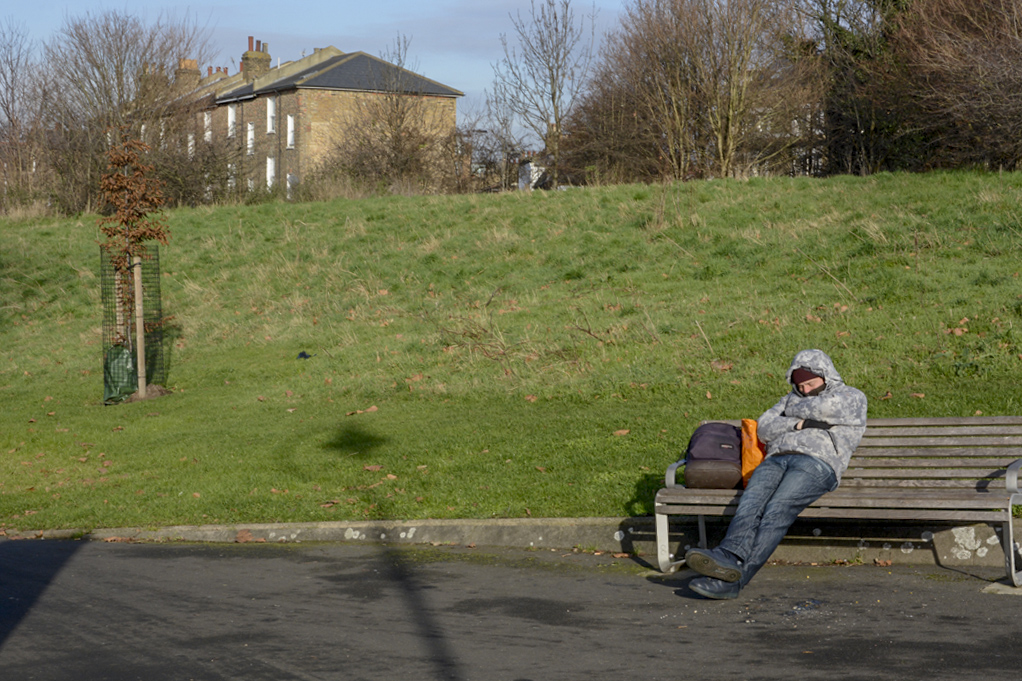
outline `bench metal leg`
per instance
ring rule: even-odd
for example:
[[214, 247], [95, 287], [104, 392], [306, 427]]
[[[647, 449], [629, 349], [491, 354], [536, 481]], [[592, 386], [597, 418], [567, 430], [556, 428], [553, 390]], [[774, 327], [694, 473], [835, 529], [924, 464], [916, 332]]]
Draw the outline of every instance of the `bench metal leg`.
[[[673, 560], [670, 551], [669, 528], [668, 516], [664, 514], [655, 514], [658, 563], [661, 571], [665, 574], [675, 572], [686, 563], [684, 558]], [[699, 535], [698, 547], [707, 548], [707, 538], [705, 516], [697, 516]], [[684, 548], [679, 546], [679, 553]]]
[[658, 561], [661, 572], [665, 574], [673, 573], [681, 567], [685, 563], [684, 559], [673, 561], [670, 552], [669, 527], [668, 516], [663, 514], [655, 514]]
[[1022, 587], [1022, 569], [1022, 565], [1016, 563], [1016, 555], [1017, 551], [1014, 539], [1012, 516], [1012, 506], [1022, 504], [1022, 494], [1012, 495], [1008, 505], [1008, 520], [1003, 523], [1002, 535], [1002, 543], [1004, 551], [1006, 568], [1009, 579], [1015, 587]]

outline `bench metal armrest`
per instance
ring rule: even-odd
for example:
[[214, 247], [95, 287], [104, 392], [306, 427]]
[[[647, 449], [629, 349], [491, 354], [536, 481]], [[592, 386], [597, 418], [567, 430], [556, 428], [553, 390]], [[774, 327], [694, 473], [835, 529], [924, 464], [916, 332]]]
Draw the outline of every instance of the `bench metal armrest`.
[[676, 487], [676, 472], [679, 467], [684, 464], [684, 458], [670, 465], [665, 474], [665, 487]]
[[1022, 459], [1019, 459], [1010, 464], [1006, 471], [1006, 490], [1012, 494], [1018, 494], [1019, 492], [1018, 481], [1020, 468], [1022, 468]]

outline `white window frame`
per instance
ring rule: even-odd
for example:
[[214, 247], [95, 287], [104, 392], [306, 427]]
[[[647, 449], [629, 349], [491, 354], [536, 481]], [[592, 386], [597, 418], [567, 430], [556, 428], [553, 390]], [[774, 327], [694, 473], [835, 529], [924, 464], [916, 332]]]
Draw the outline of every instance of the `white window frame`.
[[204, 114], [204, 141], [208, 144], [212, 142], [212, 112], [206, 111]]
[[276, 172], [276, 161], [275, 157], [267, 156], [266, 161], [266, 188], [270, 191], [273, 187], [275, 182]]
[[267, 133], [271, 133], [275, 132], [276, 118], [276, 100], [272, 95], [266, 99], [266, 113]]
[[287, 117], [287, 130], [286, 147], [292, 150], [295, 146], [295, 121], [294, 116], [289, 114]]
[[237, 130], [237, 104], [229, 104], [227, 111], [227, 137], [235, 137]]
[[254, 155], [255, 151], [255, 122], [247, 122], [247, 134], [246, 145], [247, 155]]

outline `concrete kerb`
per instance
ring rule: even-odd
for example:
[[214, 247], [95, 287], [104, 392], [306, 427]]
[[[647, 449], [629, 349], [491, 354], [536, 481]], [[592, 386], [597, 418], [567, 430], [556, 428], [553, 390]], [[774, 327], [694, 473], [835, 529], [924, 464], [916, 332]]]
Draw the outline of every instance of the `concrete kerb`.
[[[369, 542], [544, 549], [619, 552], [633, 554], [653, 567], [656, 553], [654, 518], [648, 517], [628, 518], [555, 518], [382, 521], [176, 526], [153, 529], [117, 528], [92, 530], [6, 531], [9, 539], [80, 539], [102, 541], [238, 543], [341, 542]], [[1005, 565], [1000, 539], [1002, 528], [983, 524], [961, 526], [911, 525], [895, 526], [857, 521], [828, 521], [798, 520], [772, 558], [785, 562], [827, 564], [842, 562], [937, 566], [960, 568], [972, 566], [995, 567]], [[671, 542], [678, 552], [697, 544], [698, 532], [695, 522], [671, 524]], [[723, 536], [727, 522], [707, 520], [710, 546], [715, 545]], [[1022, 533], [1016, 527], [1014, 542], [1022, 542]]]

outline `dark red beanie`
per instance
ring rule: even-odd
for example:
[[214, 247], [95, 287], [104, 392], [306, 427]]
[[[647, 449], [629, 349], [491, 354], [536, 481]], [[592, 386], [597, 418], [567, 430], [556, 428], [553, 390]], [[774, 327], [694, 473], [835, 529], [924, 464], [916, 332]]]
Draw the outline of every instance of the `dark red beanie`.
[[792, 384], [796, 386], [800, 384], [815, 378], [824, 378], [824, 377], [814, 373], [808, 369], [803, 367], [801, 367], [794, 370], [791, 377]]

